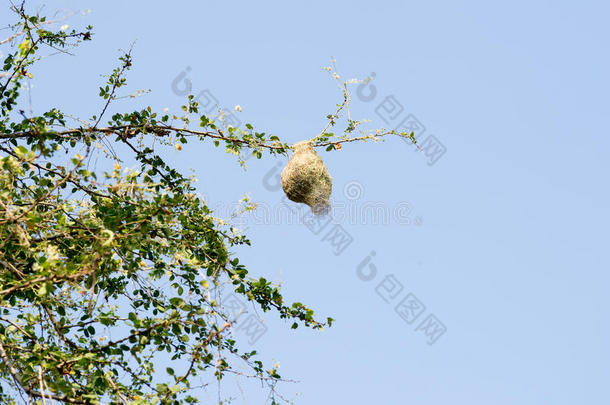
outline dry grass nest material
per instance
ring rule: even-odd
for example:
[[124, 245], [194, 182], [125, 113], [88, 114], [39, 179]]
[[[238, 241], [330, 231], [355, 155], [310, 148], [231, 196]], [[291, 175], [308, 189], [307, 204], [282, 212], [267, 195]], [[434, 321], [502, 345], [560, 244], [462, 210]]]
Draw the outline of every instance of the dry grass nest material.
[[311, 207], [313, 214], [320, 215], [327, 213], [330, 207], [329, 200], [332, 189], [332, 179], [322, 159], [314, 150], [311, 141], [301, 141], [293, 145], [294, 153], [281, 174], [281, 181], [282, 187], [287, 197], [291, 200], [298, 203], [303, 203]]

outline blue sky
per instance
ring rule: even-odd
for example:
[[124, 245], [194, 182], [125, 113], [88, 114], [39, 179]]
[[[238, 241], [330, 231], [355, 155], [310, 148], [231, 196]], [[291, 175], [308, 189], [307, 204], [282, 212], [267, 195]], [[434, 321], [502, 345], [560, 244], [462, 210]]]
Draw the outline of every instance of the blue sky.
[[[134, 66], [128, 78], [130, 89], [150, 89], [152, 93], [116, 106], [125, 109], [146, 105], [176, 113], [184, 100], [172, 90], [172, 81], [189, 66], [193, 92], [210, 91], [223, 107], [243, 106], [238, 118], [291, 143], [318, 135], [341, 95], [323, 68], [334, 55], [345, 78], [374, 75], [375, 97], [368, 102], [353, 95], [353, 116], [372, 119], [371, 127], [388, 127], [377, 112], [387, 96], [404, 109], [397, 121], [411, 114], [426, 128], [422, 140], [433, 134], [446, 151], [434, 164], [397, 137], [377, 144], [351, 144], [336, 152], [320, 152], [334, 180], [334, 207], [359, 214], [375, 205], [393, 214], [381, 225], [335, 212], [330, 223], [316, 234], [307, 227], [284, 219], [263, 221], [251, 216], [243, 222], [254, 247], [237, 251], [252, 274], [282, 281], [286, 298], [310, 304], [319, 315], [337, 318], [336, 326], [324, 331], [294, 330], [270, 313], [263, 315], [267, 331], [256, 343], [264, 358], [279, 361], [281, 375], [301, 382], [284, 386], [284, 392], [299, 404], [341, 403], [438, 404], [601, 404], [609, 402], [610, 354], [607, 235], [610, 226], [608, 182], [609, 48], [608, 5], [603, 2], [580, 2], [386, 1], [297, 2], [195, 1], [178, 3], [47, 1], [44, 11], [92, 9], [87, 17], [73, 16], [69, 25], [95, 25], [94, 41], [79, 48], [74, 55], [43, 59], [35, 76], [32, 98], [35, 112], [57, 105], [87, 118], [101, 107], [96, 90], [115, 64], [119, 48], [127, 49], [135, 41]], [[214, 206], [228, 206], [247, 193], [265, 209], [280, 210], [283, 194], [269, 184], [276, 159], [249, 160], [246, 172], [229, 156], [209, 143], [191, 144], [166, 156], [184, 170], [194, 169], [200, 190]], [[394, 309], [409, 293], [426, 308], [410, 325]], [[447, 330], [432, 346], [419, 326], [432, 314]], [[352, 241], [338, 254], [326, 236], [338, 224]], [[257, 385], [244, 382], [245, 402], [237, 392], [235, 403], [260, 403]], [[358, 267], [374, 250], [375, 254], [360, 268], [378, 271], [369, 282], [358, 276]], [[13, 20], [4, 12], [1, 21]]]

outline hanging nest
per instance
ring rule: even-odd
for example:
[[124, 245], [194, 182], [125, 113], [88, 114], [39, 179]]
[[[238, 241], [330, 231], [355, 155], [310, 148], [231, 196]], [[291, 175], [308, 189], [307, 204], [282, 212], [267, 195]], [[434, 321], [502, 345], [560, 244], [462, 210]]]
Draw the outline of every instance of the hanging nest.
[[303, 203], [311, 207], [313, 214], [320, 215], [327, 213], [330, 207], [329, 200], [332, 188], [332, 179], [323, 161], [313, 148], [311, 141], [302, 141], [297, 143], [293, 147], [294, 151], [292, 156], [288, 163], [281, 173], [281, 181], [282, 187], [287, 197], [291, 200], [298, 203]]

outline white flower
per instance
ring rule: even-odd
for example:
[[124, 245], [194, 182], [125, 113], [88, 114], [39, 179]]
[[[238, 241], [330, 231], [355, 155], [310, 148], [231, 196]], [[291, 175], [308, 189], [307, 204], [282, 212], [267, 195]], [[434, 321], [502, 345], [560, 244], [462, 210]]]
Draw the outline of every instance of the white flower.
[[60, 30], [65, 31], [69, 28], [69, 25], [67, 24], [63, 25], [60, 28]]
[[236, 112], [240, 112], [242, 111], [242, 107], [240, 105], [236, 105], [234, 108], [235, 113]]
[[59, 259], [59, 252], [56, 246], [50, 245], [49, 244], [45, 250], [45, 255], [48, 261], [55, 261]]

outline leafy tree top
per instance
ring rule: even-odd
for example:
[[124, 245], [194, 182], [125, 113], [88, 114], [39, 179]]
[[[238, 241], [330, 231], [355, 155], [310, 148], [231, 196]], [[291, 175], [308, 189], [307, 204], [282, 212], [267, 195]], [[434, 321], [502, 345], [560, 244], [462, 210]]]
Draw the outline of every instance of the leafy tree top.
[[[333, 319], [318, 320], [311, 309], [300, 303], [285, 303], [278, 287], [263, 278], [251, 277], [243, 264], [229, 252], [236, 245], [251, 244], [245, 236], [215, 216], [198, 193], [191, 180], [160, 157], [159, 149], [207, 139], [238, 156], [245, 150], [255, 156], [286, 154], [292, 146], [247, 124], [244, 129], [229, 126], [221, 119], [199, 113], [198, 104], [189, 95], [181, 116], [155, 113], [150, 107], [109, 115], [110, 107], [126, 84], [126, 74], [132, 66], [131, 52], [125, 52], [99, 92], [103, 106], [88, 119], [75, 119], [57, 107], [38, 115], [24, 113], [20, 95], [26, 82], [33, 79], [30, 69], [49, 50], [62, 52], [94, 37], [91, 29], [64, 31], [43, 17], [27, 14], [23, 6], [12, 8], [18, 18], [10, 37], [0, 42], [8, 51], [0, 75], [0, 359], [0, 402], [5, 404], [55, 402], [74, 404], [182, 404], [198, 402], [197, 392], [233, 373], [260, 379], [269, 390], [272, 404], [283, 399], [276, 392], [276, 383], [282, 380], [275, 367], [266, 367], [256, 357], [256, 351], [242, 352], [229, 334], [235, 324], [214, 294], [221, 285], [228, 285], [263, 311], [273, 311], [295, 328], [301, 325], [315, 329], [331, 325]], [[328, 124], [312, 141], [315, 147], [338, 151], [345, 142], [375, 140], [390, 134], [413, 138], [412, 134], [380, 130], [372, 133], [358, 132], [361, 122], [349, 118], [349, 92], [333, 68], [328, 68], [341, 85], [344, 100], [328, 118]], [[113, 164], [110, 170], [96, 170], [90, 162], [100, 156]], [[340, 136], [330, 132], [346, 111], [348, 124]], [[137, 169], [123, 168], [125, 160], [137, 161]]]

